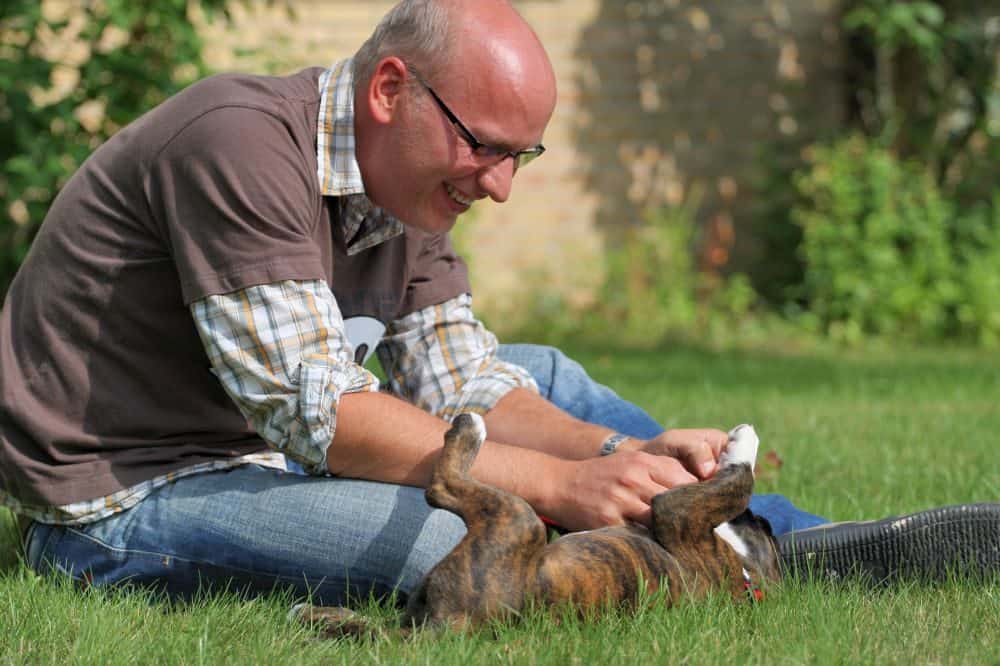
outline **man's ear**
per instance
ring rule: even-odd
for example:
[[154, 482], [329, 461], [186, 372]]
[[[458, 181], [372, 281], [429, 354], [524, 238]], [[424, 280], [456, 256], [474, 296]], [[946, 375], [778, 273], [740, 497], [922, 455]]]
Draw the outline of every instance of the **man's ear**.
[[408, 75], [405, 63], [399, 57], [388, 57], [379, 62], [369, 83], [367, 91], [367, 100], [373, 119], [380, 124], [386, 124], [391, 122], [401, 96], [404, 91]]

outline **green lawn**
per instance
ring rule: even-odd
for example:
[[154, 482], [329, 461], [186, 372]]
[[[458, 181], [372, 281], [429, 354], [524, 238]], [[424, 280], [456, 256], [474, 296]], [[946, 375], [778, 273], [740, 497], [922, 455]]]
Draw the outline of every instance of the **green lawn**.
[[[77, 592], [62, 582], [36, 578], [13, 558], [9, 517], [0, 517], [0, 663], [270, 663], [522, 663], [807, 662], [1000, 663], [1000, 581], [976, 585], [961, 580], [940, 586], [908, 585], [882, 591], [787, 582], [756, 607], [736, 606], [722, 598], [666, 610], [652, 600], [633, 614], [621, 613], [590, 621], [539, 614], [471, 635], [421, 636], [409, 643], [393, 639], [356, 643], [318, 641], [310, 632], [285, 622], [289, 601], [278, 597], [248, 601], [222, 596], [175, 608], [140, 594]], [[924, 351], [866, 359], [862, 357], [807, 357], [673, 350], [660, 352], [574, 353], [595, 376], [641, 404], [668, 425], [728, 427], [747, 420], [757, 427], [764, 451], [773, 450], [785, 461], [781, 469], [760, 479], [758, 490], [782, 492], [809, 510], [838, 519], [870, 518], [957, 502], [1000, 501], [1000, 358], [966, 352]], [[391, 613], [385, 607], [376, 610], [385, 621]]]

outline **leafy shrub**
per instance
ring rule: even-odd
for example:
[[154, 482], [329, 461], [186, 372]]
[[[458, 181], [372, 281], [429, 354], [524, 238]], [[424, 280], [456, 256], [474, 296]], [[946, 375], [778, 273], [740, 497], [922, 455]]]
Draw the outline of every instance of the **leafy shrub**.
[[972, 0], [846, 0], [844, 7], [844, 39], [847, 46], [848, 133], [837, 140], [825, 139], [805, 152], [812, 157], [794, 165], [779, 142], [764, 151], [751, 227], [765, 260], [752, 273], [761, 295], [822, 333], [854, 342], [871, 334], [900, 335], [917, 339], [943, 339], [961, 336], [987, 345], [996, 340], [996, 303], [997, 221], [1000, 217], [1000, 104], [997, 51], [1000, 46], [1000, 5]]
[[959, 232], [956, 243], [957, 251], [957, 272], [961, 295], [957, 311], [958, 326], [965, 335], [983, 346], [994, 347], [1000, 345], [1000, 189], [993, 196], [991, 205], [984, 201], [969, 213], [961, 218], [958, 225]]
[[901, 161], [874, 141], [857, 135], [824, 147], [815, 147], [808, 168], [794, 179], [801, 201], [791, 213], [803, 233], [801, 250], [806, 269], [801, 293], [809, 308], [803, 319], [820, 331], [847, 342], [856, 342], [868, 335], [896, 336], [913, 339], [938, 339], [962, 334], [984, 344], [997, 343], [1000, 330], [1000, 228], [996, 218], [1000, 195], [962, 216], [921, 164]]
[[83, 3], [48, 0], [4, 0], [0, 5], [0, 295], [5, 289], [24, 256], [56, 192], [89, 154], [118, 129], [187, 84], [208, 73], [201, 56], [202, 41], [190, 19], [192, 12], [225, 10], [225, 0], [109, 0]]
[[868, 334], [922, 337], [939, 335], [947, 330], [948, 312], [958, 297], [948, 236], [951, 209], [929, 177], [917, 165], [900, 163], [887, 151], [857, 135], [827, 147], [816, 147], [810, 168], [796, 178], [796, 186], [806, 203], [793, 210], [792, 217], [803, 229], [802, 253], [806, 264], [803, 288], [811, 313], [822, 330], [851, 341]]

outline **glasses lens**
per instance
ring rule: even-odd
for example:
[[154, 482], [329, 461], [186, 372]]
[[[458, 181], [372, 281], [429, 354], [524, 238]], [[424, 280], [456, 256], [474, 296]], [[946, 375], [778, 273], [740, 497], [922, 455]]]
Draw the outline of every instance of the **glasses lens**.
[[546, 150], [541, 146], [518, 153], [516, 157], [516, 167], [519, 169], [523, 167], [538, 158]]

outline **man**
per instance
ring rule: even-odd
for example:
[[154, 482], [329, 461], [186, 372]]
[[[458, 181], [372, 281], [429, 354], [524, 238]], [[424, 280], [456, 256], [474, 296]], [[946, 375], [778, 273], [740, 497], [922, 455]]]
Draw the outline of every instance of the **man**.
[[[517, 170], [544, 152], [540, 142], [556, 101], [553, 69], [537, 37], [512, 8], [502, 0], [409, 0], [395, 7], [353, 59], [284, 78], [221, 76], [196, 84], [130, 125], [97, 150], [60, 193], [9, 292], [0, 322], [0, 500], [25, 519], [28, 562], [38, 570], [59, 569], [91, 584], [151, 583], [183, 596], [207, 582], [260, 592], [287, 585], [323, 604], [340, 604], [348, 593], [408, 591], [464, 534], [458, 517], [428, 508], [421, 495], [450, 417], [465, 410], [484, 414], [490, 436], [472, 471], [479, 479], [523, 496], [541, 514], [570, 530], [649, 519], [649, 500], [665, 489], [711, 476], [726, 435], [713, 429], [663, 431], [642, 412], [588, 379], [581, 369], [554, 350], [535, 347], [501, 348], [472, 314], [465, 268], [446, 238], [457, 217], [478, 199], [507, 200]], [[823, 523], [777, 497], [754, 500], [780, 531]], [[387, 372], [387, 392], [361, 363], [375, 350]], [[965, 534], [966, 524], [950, 520], [947, 534]], [[286, 455], [307, 473], [286, 473]]]

